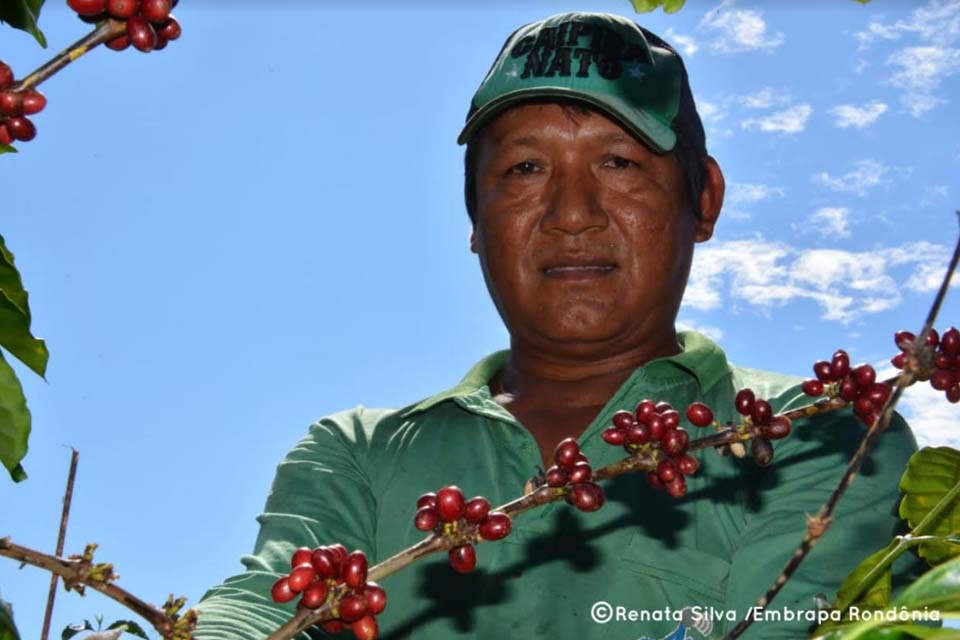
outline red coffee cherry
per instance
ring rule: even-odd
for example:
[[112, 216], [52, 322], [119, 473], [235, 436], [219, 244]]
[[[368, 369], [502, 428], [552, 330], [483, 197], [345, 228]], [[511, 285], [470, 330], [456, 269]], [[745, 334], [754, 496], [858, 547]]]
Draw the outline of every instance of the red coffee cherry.
[[300, 547], [293, 553], [291, 561], [291, 569], [305, 563], [310, 563], [313, 551], [307, 547]]
[[343, 577], [346, 585], [352, 589], [357, 589], [366, 583], [368, 564], [366, 556], [362, 551], [357, 550], [350, 553], [347, 557], [344, 567]]
[[378, 628], [378, 624], [374, 616], [370, 615], [366, 615], [352, 624], [351, 629], [357, 640], [376, 640], [379, 632]]
[[545, 476], [548, 486], [553, 487], [560, 487], [567, 484], [569, 474], [567, 470], [556, 465], [554, 465], [548, 469]]
[[67, 3], [70, 8], [81, 16], [94, 16], [102, 13], [106, 10], [107, 0], [67, 0]]
[[687, 449], [689, 442], [689, 436], [687, 431], [682, 429], [676, 429], [667, 432], [662, 442], [664, 452], [671, 457], [675, 457], [683, 453]]
[[589, 481], [592, 477], [592, 468], [588, 463], [582, 462], [577, 462], [571, 469], [569, 473], [569, 483], [577, 484]]
[[304, 563], [293, 569], [289, 575], [288, 580], [289, 587], [293, 592], [298, 593], [302, 592], [313, 581], [316, 576], [312, 565], [308, 563]]
[[824, 390], [824, 386], [822, 382], [818, 380], [808, 380], [803, 383], [802, 388], [803, 393], [807, 395], [816, 397], [822, 395]]
[[36, 129], [32, 122], [27, 117], [13, 117], [6, 120], [6, 126], [10, 136], [17, 140], [27, 142], [33, 139], [36, 135]]
[[554, 451], [554, 461], [559, 465], [566, 467], [570, 467], [576, 462], [576, 458], [580, 451], [579, 445], [575, 439], [571, 437], [563, 440], [557, 445]]
[[419, 508], [415, 515], [414, 522], [416, 528], [421, 531], [428, 532], [433, 530], [437, 525], [439, 521], [439, 517], [436, 511], [433, 507], [426, 506]]
[[735, 401], [736, 410], [742, 415], [747, 416], [751, 414], [755, 400], [755, 395], [751, 389], [742, 389], [736, 394]]
[[943, 334], [940, 341], [940, 348], [944, 354], [951, 356], [956, 355], [960, 349], [960, 330], [954, 327], [950, 327]]
[[660, 417], [666, 430], [672, 430], [677, 428], [680, 422], [680, 413], [672, 409], [661, 412]]
[[833, 380], [832, 369], [831, 364], [825, 361], [818, 361], [812, 366], [816, 377], [820, 382], [828, 383]]
[[345, 625], [341, 619], [332, 619], [330, 620], [326, 620], [320, 623], [322, 629], [328, 633], [335, 635], [341, 633], [345, 627]]
[[432, 492], [428, 492], [420, 496], [417, 501], [416, 505], [417, 509], [427, 506], [435, 509], [436, 503], [436, 493]]
[[448, 556], [450, 563], [454, 570], [460, 573], [467, 573], [474, 569], [476, 565], [476, 555], [474, 547], [470, 544], [455, 547], [449, 551]]
[[330, 553], [333, 560], [335, 571], [334, 577], [340, 577], [342, 574], [348, 554], [346, 547], [339, 543], [326, 546], [326, 550]]
[[274, 584], [271, 590], [271, 595], [273, 600], [278, 603], [285, 603], [290, 601], [296, 597], [296, 593], [290, 589], [288, 578], [285, 576], [278, 579]]
[[303, 606], [313, 609], [315, 609], [323, 605], [326, 599], [328, 592], [328, 587], [326, 582], [318, 580], [313, 582], [304, 590], [300, 601]]
[[4, 90], [10, 87], [14, 81], [14, 75], [11, 68], [7, 64], [0, 60], [0, 90]]
[[108, 0], [106, 8], [107, 12], [113, 17], [121, 20], [131, 18], [139, 9], [139, 0]]
[[685, 475], [692, 475], [699, 469], [699, 460], [688, 454], [683, 454], [676, 460], [676, 464], [681, 473]]
[[859, 388], [866, 388], [873, 384], [876, 380], [876, 374], [874, 369], [869, 365], [864, 364], [857, 367], [851, 372], [855, 385]]
[[0, 93], [0, 113], [7, 116], [20, 116], [24, 114], [23, 102], [23, 98], [21, 93], [13, 91], [4, 91]]
[[607, 429], [602, 433], [602, 437], [606, 443], [616, 446], [622, 445], [624, 443], [626, 436], [626, 431], [622, 429], [613, 427]]
[[616, 412], [613, 416], [612, 421], [613, 425], [619, 429], [627, 429], [635, 423], [633, 412], [622, 410]]
[[368, 605], [367, 610], [369, 615], [376, 615], [380, 613], [385, 609], [387, 597], [385, 590], [377, 583], [373, 582], [368, 582], [364, 594]]
[[675, 464], [669, 460], [662, 460], [657, 467], [657, 474], [659, 477], [665, 484], [670, 482], [679, 475]]
[[687, 491], [686, 481], [682, 475], [678, 475], [670, 482], [666, 483], [665, 487], [669, 495], [675, 498], [680, 498], [684, 497]]
[[834, 379], [838, 379], [846, 376], [850, 370], [850, 362], [848, 354], [843, 350], [837, 350], [832, 357], [831, 368], [831, 374]]
[[508, 535], [512, 528], [512, 520], [507, 514], [496, 511], [489, 514], [480, 525], [479, 530], [479, 534], [484, 540], [493, 541], [501, 539]]
[[751, 416], [754, 423], [758, 425], [766, 424], [771, 418], [773, 414], [771, 406], [767, 401], [762, 399], [760, 400], [756, 400], [751, 411]]
[[437, 492], [437, 503], [436, 510], [441, 520], [445, 522], [452, 522], [457, 520], [463, 516], [465, 505], [464, 497], [460, 489], [456, 486], [449, 486], [443, 488]]
[[140, 51], [146, 53], [152, 51], [156, 47], [157, 39], [157, 35], [153, 27], [146, 19], [138, 15], [128, 18], [126, 26], [126, 32], [131, 44]]
[[172, 16], [158, 29], [158, 34], [167, 40], [172, 41], [178, 39], [182, 32], [179, 22]]
[[466, 503], [464, 511], [464, 517], [468, 522], [477, 523], [483, 520], [487, 515], [491, 507], [489, 501], [482, 497], [473, 497]]
[[25, 115], [33, 115], [43, 110], [47, 103], [46, 97], [38, 91], [33, 89], [28, 89], [22, 92], [22, 97], [23, 111]]
[[344, 622], [351, 623], [360, 619], [367, 614], [367, 602], [364, 596], [361, 594], [352, 593], [343, 598], [340, 603], [339, 608], [340, 617]]
[[170, 0], [141, 0], [140, 14], [151, 23], [160, 24], [164, 23], [169, 17], [170, 12], [172, 8]]
[[326, 579], [338, 577], [339, 573], [338, 564], [338, 560], [332, 552], [326, 547], [319, 547], [312, 552], [310, 562], [317, 576], [322, 579]]
[[11, 145], [13, 141], [12, 137], [7, 129], [6, 125], [2, 122], [0, 122], [0, 145]]
[[763, 434], [771, 440], [781, 439], [789, 435], [791, 428], [791, 420], [785, 416], [774, 416], [768, 424], [763, 427]]
[[120, 51], [124, 50], [130, 46], [130, 38], [126, 35], [120, 35], [106, 42], [105, 45], [112, 50], [116, 51]]
[[574, 485], [572, 493], [568, 495], [567, 499], [578, 509], [585, 512], [592, 512], [601, 508], [605, 501], [605, 497], [602, 488], [593, 483], [587, 482]]
[[712, 410], [705, 403], [695, 402], [688, 406], [686, 413], [687, 418], [694, 426], [701, 427], [706, 427], [713, 423], [714, 417]]
[[650, 427], [646, 424], [635, 424], [625, 431], [625, 442], [632, 444], [646, 444], [651, 438], [651, 434]]

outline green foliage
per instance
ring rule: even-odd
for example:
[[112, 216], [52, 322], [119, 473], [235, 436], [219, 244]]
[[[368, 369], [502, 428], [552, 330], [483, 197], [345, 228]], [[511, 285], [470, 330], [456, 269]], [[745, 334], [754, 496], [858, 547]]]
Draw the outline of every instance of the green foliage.
[[0, 144], [0, 154], [9, 153], [18, 153], [17, 149], [12, 146]]
[[33, 36], [42, 47], [46, 48], [47, 44], [45, 37], [38, 27], [37, 22], [44, 0], [0, 0], [0, 22], [5, 22], [18, 29], [25, 31]]
[[837, 595], [836, 608], [842, 611], [847, 609], [852, 603], [862, 608], [872, 608], [889, 606], [892, 595], [892, 570], [890, 564], [872, 580], [870, 585], [863, 586], [863, 581], [867, 574], [898, 546], [896, 540], [892, 540], [886, 547], [870, 555], [855, 568], [845, 579], [839, 588]]
[[12, 606], [0, 599], [0, 640], [21, 640], [13, 620]]
[[[960, 481], [960, 451], [947, 447], [927, 447], [913, 455], [900, 482], [900, 490], [905, 494], [899, 506], [899, 514], [913, 529]], [[921, 533], [943, 537], [960, 532], [960, 499], [954, 499], [934, 522]], [[943, 541], [933, 541], [920, 544], [918, 554], [933, 566], [960, 555], [960, 546]]]
[[674, 13], [680, 10], [684, 5], [686, 0], [631, 0], [634, 10], [638, 13], [647, 13], [653, 11], [658, 7], [662, 6], [665, 13]]
[[[145, 640], [149, 640], [148, 636], [141, 626], [132, 621], [126, 620], [117, 620], [108, 626], [104, 631], [109, 631], [123, 627], [120, 635], [127, 634], [137, 636]], [[77, 634], [86, 631], [102, 631], [102, 617], [97, 615], [97, 625], [95, 628], [89, 620], [84, 620], [84, 624], [80, 625], [70, 625], [65, 628], [61, 635], [61, 640], [68, 640]]]
[[960, 612], [960, 556], [933, 568], [912, 584], [906, 588], [894, 602], [895, 606], [905, 606], [912, 609], [922, 610], [926, 607], [931, 610], [938, 609], [942, 612]]
[[[686, 0], [631, 0], [632, 5], [636, 13], [649, 13], [662, 6], [665, 13], [674, 13], [679, 11], [684, 5]], [[872, 0], [854, 0], [864, 5]]]
[[[14, 262], [14, 258], [0, 235], [0, 345], [41, 377], [45, 374], [48, 358], [48, 352], [44, 341], [34, 337], [30, 331], [31, 316], [28, 296]], [[20, 482], [27, 476], [20, 464], [27, 451], [27, 440], [31, 426], [31, 420], [22, 388], [12, 368], [0, 352], [0, 460], [10, 473], [14, 481]]]

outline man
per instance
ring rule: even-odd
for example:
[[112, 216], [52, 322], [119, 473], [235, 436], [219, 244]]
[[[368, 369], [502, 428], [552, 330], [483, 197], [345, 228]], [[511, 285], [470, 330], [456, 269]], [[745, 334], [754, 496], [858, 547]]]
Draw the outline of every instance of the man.
[[[280, 465], [265, 510], [254, 555], [243, 558], [248, 570], [209, 592], [202, 603], [198, 639], [265, 637], [291, 616], [295, 607], [272, 604], [269, 590], [297, 547], [336, 543], [366, 551], [373, 564], [423, 539], [412, 520], [418, 495], [453, 484], [498, 506], [520, 495], [536, 468], [549, 466], [557, 442], [574, 435], [595, 469], [625, 457], [622, 448], [608, 446], [600, 436], [616, 412], [650, 397], [682, 409], [695, 400], [710, 404], [721, 423], [734, 418], [735, 390], [750, 387], [778, 411], [808, 403], [793, 378], [729, 365], [719, 347], [693, 331], [677, 335], [674, 326], [696, 243], [709, 240], [722, 208], [724, 179], [717, 163], [708, 153], [681, 57], [660, 38], [624, 19], [607, 14], [560, 14], [512, 33], [474, 97], [460, 141], [467, 144], [465, 194], [473, 226], [470, 249], [477, 253], [490, 294], [511, 336], [510, 349], [484, 358], [453, 388], [399, 410], [357, 409], [322, 419]], [[580, 513], [560, 501], [518, 516], [507, 539], [478, 547], [479, 566], [466, 576], [452, 572], [444, 555], [430, 558], [384, 580], [389, 606], [378, 617], [382, 638], [688, 638], [717, 637], [742, 617], [780, 571], [802, 536], [805, 513], [813, 513], [829, 496], [864, 431], [847, 411], [795, 424], [794, 435], [778, 444], [774, 466], [759, 470], [750, 459], [720, 457], [711, 449], [696, 451], [700, 471], [688, 478], [688, 495], [680, 501], [650, 487], [644, 474], [628, 474], [603, 483], [607, 504], [595, 513]], [[866, 554], [887, 544], [896, 526], [897, 478], [917, 444], [900, 418], [885, 436], [839, 509], [830, 531], [772, 606], [793, 612], [814, 610], [818, 593], [832, 599], [839, 582]], [[809, 620], [756, 623], [743, 638], [804, 637]], [[721, 619], [677, 618], [668, 609], [699, 608]]]

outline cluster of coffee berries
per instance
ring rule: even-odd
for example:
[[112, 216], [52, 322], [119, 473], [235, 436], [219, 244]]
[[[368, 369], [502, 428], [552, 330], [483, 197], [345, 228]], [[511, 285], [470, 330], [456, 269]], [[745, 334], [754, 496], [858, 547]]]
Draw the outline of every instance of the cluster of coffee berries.
[[836, 350], [830, 362], [818, 361], [812, 366], [817, 379], [807, 380], [802, 387], [805, 394], [816, 397], [825, 394], [829, 397], [839, 397], [851, 404], [858, 419], [869, 426], [876, 420], [891, 391], [889, 386], [876, 380], [876, 373], [872, 366], [865, 363], [851, 368], [848, 354], [843, 350]]
[[177, 39], [181, 33], [181, 28], [177, 20], [170, 13], [179, 0], [67, 0], [67, 4], [86, 22], [95, 23], [109, 18], [126, 21], [126, 33], [107, 42], [105, 46], [117, 51], [127, 49], [131, 44], [143, 53], [165, 48], [168, 42]]
[[36, 127], [27, 116], [35, 114], [43, 110], [47, 102], [45, 96], [38, 91], [31, 89], [16, 91], [11, 88], [14, 83], [14, 76], [10, 66], [0, 60], [0, 145], [8, 146], [15, 140], [26, 142], [32, 140], [36, 134]]
[[765, 399], [757, 399], [752, 389], [742, 389], [735, 395], [735, 407], [738, 413], [745, 417], [744, 424], [752, 434], [751, 443], [751, 451], [755, 462], [760, 466], [767, 466], [772, 462], [774, 453], [772, 441], [786, 437], [791, 432], [791, 421], [784, 415], [774, 415], [771, 405]]
[[[678, 498], [685, 496], [687, 488], [684, 476], [694, 474], [699, 467], [699, 461], [687, 453], [690, 440], [688, 432], [679, 426], [681, 415], [667, 402], [655, 403], [650, 400], [642, 400], [633, 411], [621, 410], [613, 415], [613, 425], [605, 430], [602, 435], [604, 441], [613, 446], [621, 446], [631, 454], [649, 453], [659, 458], [656, 469], [647, 473], [648, 481], [653, 487], [666, 490], [671, 496]], [[712, 422], [712, 411], [709, 419], [703, 426]]]
[[375, 616], [383, 611], [386, 605], [386, 594], [383, 588], [374, 582], [367, 582], [368, 563], [365, 554], [359, 550], [348, 553], [343, 545], [335, 544], [312, 549], [303, 546], [294, 552], [291, 561], [292, 572], [276, 580], [270, 593], [275, 602], [284, 603], [291, 601], [300, 593], [299, 607], [316, 609], [331, 601], [332, 618], [322, 622], [322, 628], [329, 633], [339, 633], [349, 624], [356, 637], [362, 640], [375, 640], [379, 631]]
[[460, 573], [467, 573], [476, 567], [476, 553], [472, 543], [482, 540], [491, 541], [502, 539], [510, 533], [512, 526], [510, 515], [497, 511], [490, 512], [491, 506], [487, 498], [477, 497], [466, 500], [461, 490], [456, 486], [447, 486], [435, 493], [431, 492], [421, 495], [417, 501], [417, 509], [414, 519], [415, 527], [419, 530], [445, 536], [455, 541], [455, 546], [449, 550], [448, 556], [451, 566]]
[[575, 438], [570, 437], [563, 440], [555, 447], [553, 455], [554, 464], [546, 470], [544, 477], [545, 484], [552, 488], [565, 488], [565, 500], [578, 509], [585, 512], [592, 512], [601, 508], [605, 502], [605, 496], [601, 487], [592, 481], [593, 473], [587, 457], [582, 453]]
[[[933, 350], [933, 364], [935, 368], [929, 375], [929, 383], [935, 390], [944, 392], [948, 401], [952, 403], [960, 402], [960, 331], [954, 327], [950, 327], [940, 336], [936, 330], [932, 328], [927, 336], [925, 344]], [[895, 334], [895, 341], [901, 352], [890, 361], [897, 369], [903, 369], [908, 355], [907, 351], [916, 340], [916, 336], [912, 333], [907, 331], [900, 331]], [[918, 378], [927, 379], [926, 372], [918, 372]]]

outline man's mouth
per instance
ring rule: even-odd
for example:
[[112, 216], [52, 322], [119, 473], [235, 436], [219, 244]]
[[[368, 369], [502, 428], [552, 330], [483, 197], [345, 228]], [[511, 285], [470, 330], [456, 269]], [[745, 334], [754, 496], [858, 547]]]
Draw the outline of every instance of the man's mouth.
[[542, 270], [545, 276], [556, 279], [569, 280], [577, 280], [601, 278], [613, 272], [618, 268], [616, 264], [612, 263], [598, 262], [599, 263], [576, 264], [559, 264], [546, 267]]

